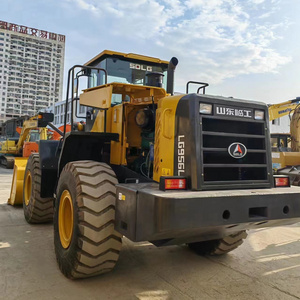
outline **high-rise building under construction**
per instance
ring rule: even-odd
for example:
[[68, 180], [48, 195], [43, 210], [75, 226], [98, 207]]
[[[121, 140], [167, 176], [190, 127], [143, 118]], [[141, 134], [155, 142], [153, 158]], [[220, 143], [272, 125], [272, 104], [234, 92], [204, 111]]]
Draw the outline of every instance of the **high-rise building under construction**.
[[0, 21], [0, 124], [9, 119], [25, 115], [34, 115], [39, 111], [54, 104], [54, 103], [62, 98], [63, 69], [64, 65], [65, 39], [64, 35], [58, 34], [21, 25]]

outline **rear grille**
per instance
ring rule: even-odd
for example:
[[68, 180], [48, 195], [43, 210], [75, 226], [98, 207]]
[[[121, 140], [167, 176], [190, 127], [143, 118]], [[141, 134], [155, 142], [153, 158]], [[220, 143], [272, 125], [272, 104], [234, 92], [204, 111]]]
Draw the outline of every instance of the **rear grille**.
[[[202, 175], [204, 185], [213, 185], [240, 184], [252, 186], [256, 184], [268, 184], [268, 171], [267, 150], [265, 130], [265, 125], [264, 121], [238, 119], [230, 120], [220, 117], [201, 115], [202, 128], [201, 132], [202, 138], [201, 148], [202, 156]], [[237, 159], [230, 156], [228, 152], [228, 147], [234, 142], [239, 142], [246, 146], [247, 150], [247, 154], [242, 158]]]

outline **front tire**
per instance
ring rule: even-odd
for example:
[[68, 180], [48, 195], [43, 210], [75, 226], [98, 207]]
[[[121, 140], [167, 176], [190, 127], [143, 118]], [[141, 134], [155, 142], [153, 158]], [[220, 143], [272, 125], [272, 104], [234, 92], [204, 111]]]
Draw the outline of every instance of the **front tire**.
[[57, 196], [54, 213], [54, 240], [56, 257], [60, 269], [65, 276], [72, 279], [82, 278], [94, 276], [111, 271], [114, 267], [119, 257], [119, 253], [122, 245], [121, 235], [115, 231], [115, 217], [116, 185], [118, 181], [114, 172], [107, 164], [93, 161], [77, 161], [66, 164], [60, 176], [57, 188]]
[[29, 158], [27, 163], [24, 177], [23, 196], [23, 209], [25, 218], [28, 223], [44, 223], [53, 221], [53, 205], [54, 199], [50, 197], [44, 198], [40, 197], [41, 189], [41, 178], [40, 161], [39, 154], [32, 154]]
[[244, 239], [248, 236], [247, 235], [246, 231], [241, 231], [234, 234], [229, 235], [221, 239], [205, 241], [201, 242], [190, 243], [188, 244], [189, 248], [195, 252], [200, 255], [222, 255], [231, 252], [242, 244]]

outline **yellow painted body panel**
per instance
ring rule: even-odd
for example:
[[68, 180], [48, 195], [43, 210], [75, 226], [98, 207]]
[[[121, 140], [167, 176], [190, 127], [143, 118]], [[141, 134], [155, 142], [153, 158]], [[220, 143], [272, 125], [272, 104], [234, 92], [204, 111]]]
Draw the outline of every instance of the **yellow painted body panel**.
[[292, 100], [288, 101], [277, 104], [270, 105], [268, 109], [269, 109], [269, 121], [271, 121], [282, 117], [286, 115], [290, 114], [291, 111], [295, 110], [295, 109], [298, 105], [298, 103], [295, 103], [295, 100]]
[[300, 108], [298, 107], [294, 112], [292, 118], [291, 117], [290, 127], [291, 143], [291, 147], [292, 151], [299, 152], [300, 152]]
[[119, 140], [118, 142], [114, 141], [111, 142], [111, 153], [110, 162], [113, 164], [121, 165], [119, 164], [125, 164], [125, 158], [123, 148], [123, 144], [124, 144], [122, 127], [123, 123], [123, 105], [121, 104], [113, 107], [112, 106], [111, 112], [112, 110], [111, 117], [111, 132], [114, 133], [118, 133], [119, 135]]
[[175, 96], [165, 97], [158, 102], [158, 108], [156, 111], [155, 139], [154, 152], [154, 162], [153, 179], [158, 182], [159, 182], [161, 176], [173, 176], [174, 172], [174, 152], [175, 130], [175, 123], [176, 111], [179, 100], [186, 95], [177, 95]]
[[39, 129], [40, 136], [40, 140], [47, 140], [48, 138], [48, 129], [45, 127]]
[[[139, 110], [153, 103], [158, 103], [159, 100], [167, 96], [166, 92], [163, 88], [128, 84], [114, 82], [109, 84], [86, 89], [80, 98], [80, 104], [95, 107], [105, 109], [107, 110], [106, 132], [119, 134], [119, 142], [111, 141], [111, 152], [110, 163], [118, 165], [127, 165], [126, 152], [128, 147], [139, 147], [141, 144], [141, 130], [135, 123], [135, 113]], [[91, 132], [104, 132], [104, 110], [99, 110], [95, 120]], [[122, 95], [123, 103], [111, 107], [107, 107], [107, 103], [111, 104], [111, 98], [102, 105], [101, 97], [111, 97], [113, 93]], [[168, 125], [164, 131], [168, 132]]]
[[29, 205], [32, 192], [32, 180], [33, 182], [32, 176], [30, 171], [28, 170], [26, 174], [24, 185], [23, 192], [24, 194], [24, 198], [25, 206], [27, 206]]
[[21, 205], [23, 202], [23, 192], [24, 176], [28, 158], [15, 158], [15, 162], [13, 174], [10, 196], [8, 200], [8, 204], [15, 205]]
[[59, 235], [61, 244], [66, 250], [70, 245], [72, 239], [74, 223], [73, 216], [73, 210], [74, 212], [72, 198], [70, 193], [68, 190], [64, 190], [61, 196], [60, 200], [58, 218]]
[[103, 85], [105, 86], [100, 86], [93, 88], [86, 89], [80, 96], [80, 104], [83, 105], [98, 108], [108, 109], [111, 105], [111, 99], [113, 87], [112, 85]]
[[272, 161], [273, 169], [275, 169], [275, 170], [283, 168], [287, 166], [293, 166], [300, 165], [300, 152], [272, 152]]
[[9, 153], [9, 151], [15, 151], [16, 149], [16, 143], [15, 141], [7, 140], [2, 142], [1, 143], [1, 148], [0, 153]]
[[[104, 132], [104, 128], [105, 112], [104, 110], [99, 110], [101, 111], [98, 111], [95, 121], [92, 127], [91, 132]], [[106, 124], [106, 130], [107, 132], [111, 132], [111, 118], [112, 108], [110, 108], [107, 110], [106, 117], [107, 117]]]
[[131, 59], [144, 61], [147, 62], [159, 63], [163, 64], [167, 64], [170, 62], [162, 60], [158, 58], [151, 57], [137, 54], [131, 53], [125, 53], [107, 50], [105, 50], [90, 60], [86, 63], [85, 62], [85, 66], [87, 66], [91, 64], [95, 61], [102, 58], [102, 57], [107, 56], [117, 55], [122, 57]]
[[83, 105], [98, 108], [107, 109], [111, 107], [111, 100], [112, 94], [118, 94], [122, 95], [123, 99], [127, 96], [131, 99], [127, 102], [134, 104], [152, 104], [152, 97], [154, 98], [154, 102], [161, 98], [167, 96], [166, 92], [163, 88], [148, 86], [137, 85], [121, 83], [113, 82], [113, 83], [102, 85], [87, 89], [83, 90], [83, 94], [80, 95], [80, 104]]

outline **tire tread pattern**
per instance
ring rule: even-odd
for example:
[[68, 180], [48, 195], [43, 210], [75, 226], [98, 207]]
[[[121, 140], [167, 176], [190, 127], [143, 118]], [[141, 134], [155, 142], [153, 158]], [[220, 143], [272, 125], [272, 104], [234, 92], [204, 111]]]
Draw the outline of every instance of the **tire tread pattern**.
[[247, 235], [246, 231], [239, 231], [239, 232], [226, 236], [223, 239], [205, 241], [201, 242], [189, 243], [188, 246], [199, 255], [222, 255], [230, 252], [234, 250], [242, 244]]
[[30, 200], [28, 205], [25, 204], [25, 200], [24, 189], [23, 192], [23, 206], [24, 214], [25, 218], [28, 223], [44, 223], [53, 221], [53, 203], [54, 199], [50, 197], [44, 198], [40, 197], [41, 187], [41, 175], [39, 154], [35, 153], [30, 156], [28, 160], [24, 177], [24, 183], [25, 181], [26, 175], [28, 171], [31, 172], [32, 180], [32, 190]]
[[[107, 164], [93, 161], [77, 161], [69, 163], [64, 167], [61, 176], [65, 173], [71, 173], [75, 180], [76, 184], [76, 198], [77, 214], [78, 224], [75, 224], [78, 228], [77, 245], [75, 258], [71, 264], [67, 262], [59, 257], [59, 251], [57, 251], [57, 258], [59, 266], [64, 275], [72, 279], [82, 278], [94, 276], [111, 271], [114, 267], [118, 259], [122, 244], [122, 236], [114, 230], [115, 218], [116, 185], [118, 181], [114, 172]], [[60, 180], [57, 187], [59, 191]]]

